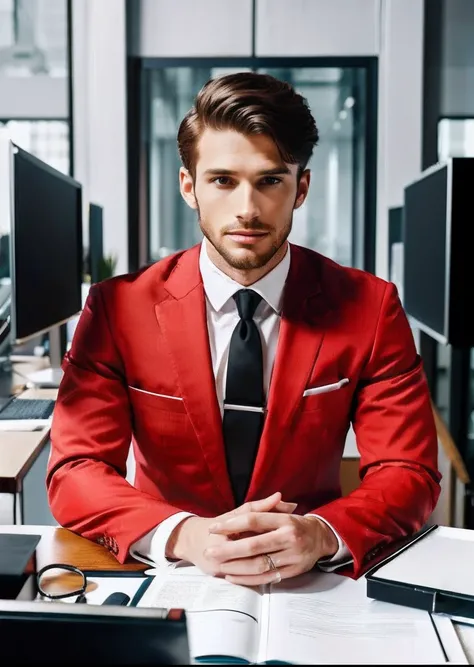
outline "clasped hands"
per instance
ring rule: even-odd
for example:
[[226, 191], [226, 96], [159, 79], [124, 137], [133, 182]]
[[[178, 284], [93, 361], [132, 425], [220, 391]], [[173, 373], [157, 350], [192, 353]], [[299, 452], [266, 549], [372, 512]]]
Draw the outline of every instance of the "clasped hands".
[[282, 501], [280, 492], [261, 500], [249, 502], [230, 512], [211, 519], [192, 517], [185, 519], [170, 536], [166, 551], [168, 557], [181, 559], [193, 563], [206, 573], [221, 577], [235, 584], [254, 586], [271, 583], [277, 583], [284, 579], [296, 576], [312, 569], [319, 559], [335, 554], [338, 548], [337, 538], [331, 528], [318, 518], [293, 515], [296, 504]]

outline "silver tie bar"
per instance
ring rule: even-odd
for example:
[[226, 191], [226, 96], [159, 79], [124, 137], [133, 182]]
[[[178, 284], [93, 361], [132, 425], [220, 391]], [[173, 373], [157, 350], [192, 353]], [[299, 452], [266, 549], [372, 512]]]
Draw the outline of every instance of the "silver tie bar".
[[249, 411], [248, 412], [264, 413], [266, 408], [260, 407], [248, 406], [224, 403], [224, 410]]

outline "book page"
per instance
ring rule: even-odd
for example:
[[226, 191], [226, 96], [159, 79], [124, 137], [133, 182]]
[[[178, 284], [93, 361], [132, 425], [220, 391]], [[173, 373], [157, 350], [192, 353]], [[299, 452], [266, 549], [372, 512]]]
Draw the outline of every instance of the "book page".
[[333, 573], [312, 572], [271, 587], [269, 606], [269, 621], [267, 651], [267, 660], [276, 660], [299, 664], [440, 664], [446, 662], [446, 657], [429, 613], [423, 611], [367, 599], [365, 578], [355, 580]]
[[439, 527], [415, 543], [386, 564], [381, 566], [373, 573], [373, 577], [401, 582], [422, 587], [426, 587], [474, 596], [474, 578], [472, 574], [472, 564], [474, 560], [474, 531], [467, 529], [462, 529], [447, 527]]
[[137, 606], [144, 607], [184, 608], [187, 612], [187, 619], [191, 658], [196, 658], [228, 656], [254, 663], [257, 657], [262, 593], [257, 589], [234, 585], [222, 579], [206, 575], [193, 566], [184, 568], [157, 570], [154, 579]]

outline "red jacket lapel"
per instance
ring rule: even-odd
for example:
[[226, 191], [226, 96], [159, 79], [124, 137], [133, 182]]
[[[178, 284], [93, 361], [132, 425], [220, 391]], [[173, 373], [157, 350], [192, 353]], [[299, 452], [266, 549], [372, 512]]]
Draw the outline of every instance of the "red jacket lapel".
[[311, 254], [311, 262], [303, 249], [297, 246], [291, 245], [291, 265], [285, 289], [278, 345], [267, 403], [267, 415], [250, 487], [248, 493], [249, 498], [256, 497], [265, 477], [272, 474], [272, 462], [279, 460], [281, 450], [291, 430], [292, 422], [323, 342], [325, 327], [325, 317], [330, 309], [321, 287], [320, 266]]
[[205, 296], [199, 269], [199, 247], [194, 247], [182, 255], [177, 265], [166, 282], [165, 287], [170, 296], [155, 307], [157, 319], [172, 355], [185, 405], [194, 428], [210, 471], [224, 501], [226, 510], [232, 509], [234, 505], [232, 492], [227, 472], [222, 431], [222, 421], [216, 394], [207, 327]]

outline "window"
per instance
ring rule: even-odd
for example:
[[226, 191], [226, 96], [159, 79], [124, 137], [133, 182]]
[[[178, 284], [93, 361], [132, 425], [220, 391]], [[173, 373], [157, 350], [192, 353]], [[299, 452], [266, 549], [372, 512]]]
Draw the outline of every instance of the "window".
[[19, 120], [10, 120], [8, 121], [0, 121], [0, 125], [6, 126], [13, 141], [22, 148], [65, 174], [69, 174], [70, 165], [69, 126], [68, 121], [58, 120], [39, 120], [35, 121]]
[[28, 2], [21, 0], [0, 0], [0, 74], [13, 77], [26, 77], [38, 75], [67, 78], [68, 74], [68, 33], [67, 0], [36, 0]]
[[309, 166], [312, 171], [310, 193], [304, 205], [295, 211], [291, 241], [318, 251], [342, 264], [365, 268], [365, 235], [370, 232], [366, 223], [368, 219], [367, 196], [375, 182], [368, 183], [367, 165], [369, 158], [366, 137], [368, 98], [367, 67], [350, 67], [295, 66], [290, 60], [284, 68], [281, 64], [255, 59], [251, 68], [244, 65], [238, 67], [196, 65], [159, 66], [158, 61], [142, 70], [142, 89], [144, 93], [143, 136], [147, 163], [144, 191], [147, 197], [145, 217], [147, 226], [145, 244], [148, 253], [139, 263], [151, 262], [178, 250], [186, 248], [200, 241], [202, 237], [195, 214], [184, 202], [179, 192], [178, 173], [181, 165], [176, 141], [179, 124], [192, 105], [197, 92], [208, 79], [233, 72], [254, 69], [288, 81], [307, 99], [319, 129], [320, 140]]
[[[70, 174], [70, 131], [67, 104], [69, 80], [68, 37], [68, 0], [37, 0], [27, 2], [23, 0], [0, 0], [0, 125], [7, 127], [14, 142], [26, 150], [64, 173]], [[48, 103], [44, 104], [40, 96], [44, 87], [43, 98], [47, 97]]]

